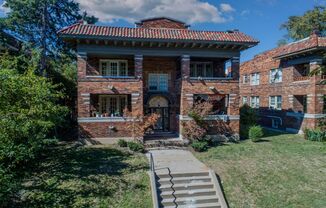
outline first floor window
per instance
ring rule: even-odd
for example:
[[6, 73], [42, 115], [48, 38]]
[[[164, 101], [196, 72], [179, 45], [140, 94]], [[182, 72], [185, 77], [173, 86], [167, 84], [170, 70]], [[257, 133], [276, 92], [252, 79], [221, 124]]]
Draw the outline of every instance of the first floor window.
[[242, 98], [242, 103], [243, 105], [248, 103], [248, 98], [249, 97], [245, 96], [243, 97]]
[[128, 64], [127, 60], [101, 60], [100, 63], [100, 71], [102, 76], [111, 76], [115, 77], [122, 76], [128, 76]]
[[213, 64], [210, 62], [191, 62], [190, 65], [190, 77], [213, 77]]
[[259, 96], [252, 96], [250, 99], [250, 106], [253, 108], [259, 108], [260, 106], [260, 101]]
[[149, 87], [149, 91], [168, 91], [168, 74], [149, 74], [148, 81]]
[[270, 70], [270, 83], [278, 83], [282, 82], [282, 69], [278, 68], [276, 69], [274, 69]]
[[270, 96], [269, 99], [269, 108], [274, 109], [281, 110], [282, 108], [282, 96]]
[[281, 127], [282, 124], [280, 119], [272, 119], [272, 128], [273, 128], [277, 129]]
[[99, 98], [99, 104], [100, 114], [113, 117], [118, 117], [123, 116], [123, 112], [124, 110], [127, 106], [127, 95], [100, 95]]
[[258, 73], [253, 73], [252, 75], [251, 73], [250, 81], [250, 85], [259, 85], [260, 83], [260, 74]]

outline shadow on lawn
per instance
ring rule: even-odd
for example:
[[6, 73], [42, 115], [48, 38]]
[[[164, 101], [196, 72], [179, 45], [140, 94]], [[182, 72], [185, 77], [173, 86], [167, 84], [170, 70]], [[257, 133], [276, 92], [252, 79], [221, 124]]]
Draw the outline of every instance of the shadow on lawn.
[[[24, 182], [20, 200], [12, 205], [12, 207], [70, 207], [76, 204], [77, 197], [82, 200], [80, 206], [91, 206], [92, 197], [97, 199], [111, 197], [118, 191], [125, 190], [130, 184], [122, 177], [118, 177], [126, 171], [131, 173], [148, 167], [143, 164], [135, 165], [131, 165], [126, 162], [132, 156], [128, 153], [112, 148], [88, 148], [71, 145], [60, 145], [49, 150], [41, 161], [35, 165], [29, 172], [29, 176]], [[83, 201], [85, 199], [91, 199], [87, 200]]]

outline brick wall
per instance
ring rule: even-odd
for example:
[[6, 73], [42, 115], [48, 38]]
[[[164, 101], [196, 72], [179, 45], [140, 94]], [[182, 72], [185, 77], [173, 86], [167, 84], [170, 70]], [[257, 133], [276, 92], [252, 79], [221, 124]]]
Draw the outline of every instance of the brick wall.
[[[241, 97], [248, 96], [248, 103], [250, 100], [250, 96], [260, 96], [260, 114], [263, 115], [260, 122], [265, 125], [271, 126], [271, 119], [274, 118], [279, 117], [284, 121], [281, 129], [292, 128], [302, 130], [307, 127], [312, 127], [316, 126], [315, 119], [304, 119], [299, 117], [287, 116], [286, 112], [290, 112], [294, 111], [303, 110], [303, 108], [297, 101], [295, 95], [299, 96], [306, 95], [308, 100], [307, 105], [307, 114], [318, 114], [322, 113], [322, 95], [326, 94], [326, 87], [319, 85], [320, 77], [316, 76], [298, 82], [294, 82], [293, 78], [297, 73], [297, 69], [294, 67], [301, 67], [296, 65], [291, 65], [289, 61], [285, 60], [273, 59], [274, 56], [279, 53], [279, 49], [278, 48], [270, 50], [256, 56], [251, 60], [242, 64], [240, 68], [240, 93]], [[269, 96], [282, 96], [282, 111], [272, 111], [268, 110], [269, 106]], [[244, 84], [243, 81], [243, 75], [249, 75], [256, 72], [260, 72], [260, 84], [257, 86], [250, 86], [250, 83]], [[270, 75], [270, 70], [276, 68], [282, 68], [283, 73], [282, 78], [283, 78], [281, 83], [269, 83]], [[312, 70], [320, 65], [312, 60], [307, 60], [311, 70]]]

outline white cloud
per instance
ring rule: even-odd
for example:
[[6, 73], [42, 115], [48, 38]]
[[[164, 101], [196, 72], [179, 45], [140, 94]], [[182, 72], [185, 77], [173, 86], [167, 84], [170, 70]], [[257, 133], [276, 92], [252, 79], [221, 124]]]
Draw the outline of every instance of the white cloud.
[[234, 10], [230, 4], [221, 4], [219, 8], [212, 4], [198, 0], [75, 0], [80, 3], [81, 9], [86, 10], [88, 13], [98, 17], [101, 22], [111, 22], [122, 19], [132, 23], [141, 19], [152, 17], [158, 17], [165, 16], [184, 21], [187, 23], [197, 23], [208, 22], [221, 23], [232, 20], [229, 13]]
[[220, 5], [221, 11], [224, 12], [232, 12], [236, 10], [229, 4], [223, 3], [221, 4]]
[[0, 13], [5, 14], [9, 12], [10, 10], [10, 9], [4, 6], [6, 2], [4, 0], [0, 6]]
[[242, 16], [246, 16], [250, 14], [250, 10], [244, 10], [242, 11], [241, 11], [240, 15]]

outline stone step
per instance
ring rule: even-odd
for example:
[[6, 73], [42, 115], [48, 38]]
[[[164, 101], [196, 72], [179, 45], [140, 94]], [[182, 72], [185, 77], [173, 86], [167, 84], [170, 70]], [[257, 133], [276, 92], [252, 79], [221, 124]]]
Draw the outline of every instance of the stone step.
[[[187, 183], [207, 182], [211, 182], [211, 177], [209, 176], [190, 176], [186, 177], [181, 177], [173, 178], [172, 181], [174, 184]], [[170, 179], [171, 178], [162, 178], [158, 180], [158, 183], [161, 185], [167, 184], [171, 184]]]
[[217, 196], [215, 195], [213, 196], [207, 196], [189, 197], [178, 197], [174, 204], [174, 200], [173, 198], [163, 199], [161, 202], [161, 203], [164, 207], [168, 206], [172, 206], [176, 203], [178, 206], [179, 208], [179, 205], [188, 205], [188, 206], [201, 204], [210, 203], [216, 203], [216, 205], [219, 201]]
[[[222, 208], [222, 206], [218, 203], [204, 203], [204, 204], [188, 205], [179, 205], [178, 208]], [[175, 204], [174, 206], [164, 206], [164, 208], [175, 208]]]
[[177, 198], [182, 197], [187, 197], [204, 196], [212, 196], [216, 195], [216, 193], [215, 189], [200, 189], [196, 190], [179, 190], [175, 192], [174, 191], [174, 195], [172, 195], [173, 191], [165, 191], [161, 193], [160, 194], [161, 198], [164, 199], [172, 198], [177, 197]]
[[202, 183], [185, 184], [177, 184], [173, 186], [173, 189], [171, 188], [171, 184], [162, 185], [158, 186], [158, 189], [162, 192], [168, 191], [179, 190], [190, 190], [207, 189], [211, 189], [215, 186], [210, 182], [200, 182]]
[[209, 176], [209, 172], [190, 172], [192, 173], [188, 172], [182, 172], [178, 173], [171, 173], [171, 176], [169, 174], [165, 173], [157, 173], [156, 176], [160, 179], [166, 178], [170, 178], [172, 176], [172, 178], [185, 177], [196, 177], [205, 176]]

